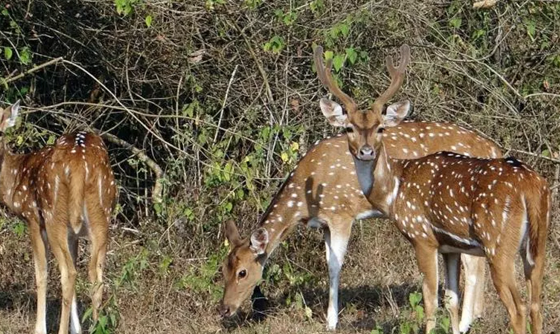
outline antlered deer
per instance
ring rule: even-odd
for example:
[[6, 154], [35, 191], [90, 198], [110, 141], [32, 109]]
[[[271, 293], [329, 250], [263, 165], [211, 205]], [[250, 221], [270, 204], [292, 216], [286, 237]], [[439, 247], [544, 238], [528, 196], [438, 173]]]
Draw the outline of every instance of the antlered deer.
[[[410, 103], [405, 101], [388, 106], [384, 115], [383, 107], [402, 85], [406, 66], [410, 57], [409, 47], [404, 44], [401, 48], [401, 65], [395, 68], [391, 57], [387, 57], [387, 65], [391, 78], [391, 85], [374, 103], [371, 110], [358, 111], [355, 102], [337, 87], [330, 73], [330, 64], [324, 65], [320, 46], [314, 52], [320, 80], [345, 104], [347, 115], [332, 107], [333, 103], [321, 102], [321, 109], [332, 125], [351, 129], [353, 133], [348, 135], [348, 144], [355, 160], [356, 169], [364, 193], [372, 206], [391, 219], [414, 247], [419, 268], [424, 275], [423, 290], [427, 320], [426, 334], [435, 327], [435, 310], [437, 306], [437, 252], [444, 254], [447, 278], [446, 287], [447, 303], [457, 304], [460, 255], [465, 253], [485, 257], [489, 263], [494, 284], [509, 313], [514, 333], [525, 333], [526, 308], [522, 303], [515, 281], [514, 260], [517, 252], [521, 252], [531, 303], [531, 317], [534, 334], [542, 333], [541, 291], [545, 257], [545, 245], [550, 217], [550, 190], [545, 179], [527, 166], [513, 158], [501, 159], [477, 159], [454, 153], [440, 152], [414, 160], [400, 160], [390, 157], [386, 140], [381, 133], [386, 129], [397, 126], [408, 115]], [[441, 134], [440, 129], [428, 127], [409, 138], [413, 141], [423, 137], [441, 137], [440, 141], [458, 143], [453, 132]], [[453, 333], [460, 333], [456, 311], [451, 311]]]
[[[262, 277], [262, 272], [265, 262], [277, 246], [300, 221], [309, 226], [324, 228], [330, 281], [329, 302], [327, 318], [328, 328], [335, 329], [338, 321], [338, 289], [340, 273], [353, 222], [357, 218], [380, 215], [364, 197], [354, 169], [354, 164], [351, 154], [345, 148], [347, 144], [346, 134], [319, 142], [298, 162], [297, 167], [278, 192], [263, 216], [258, 227], [247, 240], [241, 238], [234, 223], [230, 221], [226, 223], [226, 235], [230, 242], [231, 250], [223, 266], [225, 289], [220, 312], [225, 316], [234, 314], [242, 302], [248, 298], [256, 285]], [[500, 150], [490, 141], [478, 136], [473, 132], [451, 124], [423, 122], [407, 122], [386, 131], [382, 135], [388, 145], [387, 150], [389, 155], [398, 158], [410, 158], [425, 155], [443, 150], [454, 150], [464, 154], [489, 158], [501, 156]], [[468, 328], [475, 316], [480, 316], [482, 312], [484, 281], [484, 259], [465, 255], [463, 260], [466, 268], [465, 297], [461, 322], [463, 327]], [[447, 133], [452, 133], [454, 140], [445, 142], [439, 136]], [[427, 133], [429, 129], [435, 136], [418, 136], [419, 133]], [[418, 140], [409, 140], [413, 137]]]
[[[116, 187], [106, 148], [100, 137], [94, 134], [81, 132], [62, 136], [52, 145], [28, 154], [13, 154], [7, 149], [2, 135], [0, 149], [0, 199], [11, 211], [26, 220], [29, 230], [34, 257], [37, 291], [37, 316], [35, 330], [35, 334], [46, 334], [47, 242], [55, 256], [61, 273], [62, 295], [62, 303], [59, 334], [68, 333], [71, 312], [71, 333], [80, 333], [81, 329], [75, 293], [76, 263], [79, 236], [88, 236], [91, 241], [91, 258], [89, 264], [89, 278], [92, 284], [93, 320], [97, 321], [99, 308], [102, 300], [102, 276], [108, 240], [108, 228], [116, 198]], [[0, 130], [2, 134], [6, 129], [15, 125], [19, 109], [19, 101], [0, 112]]]

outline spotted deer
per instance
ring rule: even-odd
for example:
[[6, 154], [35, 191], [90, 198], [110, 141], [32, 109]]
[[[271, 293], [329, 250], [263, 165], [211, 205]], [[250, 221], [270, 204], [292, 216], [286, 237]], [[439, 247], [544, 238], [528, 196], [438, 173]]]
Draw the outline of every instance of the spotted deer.
[[[89, 279], [92, 285], [93, 320], [97, 320], [102, 298], [102, 291], [103, 270], [108, 240], [108, 228], [116, 198], [116, 187], [106, 148], [100, 137], [90, 133], [79, 132], [61, 136], [53, 146], [47, 146], [37, 151], [27, 154], [13, 154], [7, 148], [2, 134], [0, 149], [0, 199], [11, 211], [22, 218], [27, 222], [30, 235], [35, 267], [37, 290], [37, 316], [35, 330], [35, 334], [46, 334], [47, 245], [49, 245], [58, 263], [61, 275], [62, 301], [59, 334], [68, 333], [71, 315], [71, 333], [82, 333], [75, 294], [76, 262], [78, 251], [78, 237], [87, 236], [91, 241], [91, 258], [89, 264]], [[14, 126], [20, 108], [19, 101], [12, 106], [2, 110], [0, 114], [0, 132], [4, 133], [7, 128]]]
[[[492, 280], [509, 314], [514, 334], [525, 333], [526, 308], [523, 304], [516, 286], [514, 266], [515, 255], [519, 252], [522, 258], [529, 294], [533, 333], [542, 334], [541, 295], [545, 256], [545, 245], [550, 218], [550, 190], [545, 179], [525, 164], [513, 158], [501, 159], [472, 158], [462, 154], [441, 152], [414, 159], [395, 159], [390, 153], [393, 149], [410, 150], [398, 140], [387, 140], [383, 133], [399, 125], [409, 112], [410, 102], [404, 101], [388, 106], [383, 114], [384, 106], [402, 85], [406, 66], [410, 58], [410, 49], [405, 44], [401, 48], [401, 64], [395, 68], [391, 57], [386, 58], [391, 81], [389, 88], [376, 99], [371, 110], [359, 111], [354, 101], [337, 87], [330, 73], [330, 64], [324, 65], [321, 47], [314, 51], [320, 81], [345, 104], [346, 113], [334, 102], [321, 100], [321, 109], [331, 124], [351, 130], [347, 137], [361, 187], [372, 206], [390, 219], [414, 247], [418, 266], [424, 277], [423, 288], [426, 316], [426, 334], [435, 327], [435, 311], [438, 302], [437, 291], [438, 284], [437, 261], [438, 252], [444, 255], [446, 278], [445, 290], [447, 307], [450, 309], [453, 333], [468, 330], [466, 324], [458, 325], [458, 281], [460, 266], [460, 253], [485, 257], [490, 266]], [[417, 141], [427, 137], [437, 138], [452, 147], [473, 145], [456, 138], [456, 133], [447, 126], [426, 126], [411, 136], [409, 141]]]
[[[341, 269], [354, 219], [383, 216], [365, 198], [357, 178], [352, 156], [346, 148], [348, 140], [346, 134], [318, 142], [298, 163], [296, 168], [278, 192], [250, 237], [242, 240], [233, 220], [226, 223], [224, 231], [232, 248], [222, 267], [225, 283], [225, 290], [220, 309], [223, 316], [229, 316], [235, 313], [243, 301], [248, 298], [261, 278], [265, 263], [280, 242], [285, 239], [293, 228], [300, 223], [323, 229], [329, 273], [329, 299], [327, 315], [328, 329], [335, 329], [338, 321], [338, 289]], [[502, 156], [500, 150], [490, 141], [478, 136], [473, 132], [455, 125], [425, 122], [404, 122], [383, 133], [389, 155], [398, 158], [410, 158], [425, 155], [443, 150], [451, 150], [475, 156], [486, 157]], [[473, 319], [481, 315], [483, 307], [484, 273], [484, 260], [464, 254], [465, 276], [465, 296], [461, 321], [464, 327], [468, 328]], [[440, 133], [454, 133], [453, 141], [441, 141]], [[435, 133], [435, 135], [418, 137], [419, 133]], [[419, 140], [409, 140], [416, 136]]]

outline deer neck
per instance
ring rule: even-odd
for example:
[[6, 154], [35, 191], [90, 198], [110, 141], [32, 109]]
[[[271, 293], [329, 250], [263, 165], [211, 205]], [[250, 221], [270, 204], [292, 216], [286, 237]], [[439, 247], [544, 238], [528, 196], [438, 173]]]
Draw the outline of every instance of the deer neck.
[[267, 230], [269, 238], [269, 241], [265, 253], [267, 259], [283, 240], [284, 241], [293, 229], [299, 222], [303, 215], [302, 213], [305, 208], [304, 199], [304, 188], [293, 182], [290, 177], [284, 184], [278, 192], [266, 211], [261, 218], [259, 226]]
[[[363, 180], [371, 183], [365, 184], [366, 188], [369, 186], [369, 192], [364, 192], [368, 200], [374, 208], [378, 210], [386, 216], [390, 217], [392, 213], [393, 204], [398, 194], [403, 168], [401, 161], [390, 158], [387, 153], [383, 144], [382, 145], [377, 160], [373, 162], [369, 172], [369, 177], [365, 175]], [[359, 176], [360, 171], [356, 172]], [[361, 179], [359, 184], [362, 184]]]

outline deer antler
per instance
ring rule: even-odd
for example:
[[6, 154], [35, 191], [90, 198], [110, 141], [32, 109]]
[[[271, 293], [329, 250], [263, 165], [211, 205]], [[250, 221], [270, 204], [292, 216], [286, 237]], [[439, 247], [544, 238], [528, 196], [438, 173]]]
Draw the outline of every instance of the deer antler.
[[323, 49], [321, 46], [317, 46], [314, 52], [314, 57], [318, 76], [323, 85], [327, 87], [331, 93], [337, 97], [344, 105], [348, 113], [356, 110], [357, 106], [353, 99], [346, 94], [340, 90], [332, 76], [331, 71], [332, 63], [332, 59], [328, 59], [325, 67], [323, 60]]
[[391, 83], [387, 90], [380, 95], [375, 101], [373, 106], [373, 110], [380, 113], [383, 109], [384, 104], [388, 102], [395, 94], [402, 85], [404, 78], [405, 71], [407, 66], [410, 61], [410, 49], [407, 44], [403, 44], [400, 48], [400, 54], [401, 58], [399, 66], [396, 68], [394, 65], [392, 56], [387, 56], [386, 61], [386, 65], [390, 75], [391, 79]]

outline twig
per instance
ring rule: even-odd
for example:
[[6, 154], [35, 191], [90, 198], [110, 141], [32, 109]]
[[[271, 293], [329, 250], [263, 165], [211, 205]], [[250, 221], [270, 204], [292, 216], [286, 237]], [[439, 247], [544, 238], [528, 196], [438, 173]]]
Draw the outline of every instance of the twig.
[[510, 148], [509, 151], [511, 151], [528, 155], [546, 160], [559, 164], [560, 164], [560, 160], [548, 157], [534, 153], [522, 150]]
[[555, 98], [560, 98], [560, 94], [556, 94], [543, 92], [541, 93], [537, 93], [529, 94], [523, 97], [526, 99], [532, 97], [545, 96], [549, 96]]
[[213, 141], [213, 143], [215, 143], [217, 139], [223, 116], [223, 114], [227, 100], [231, 86], [237, 70], [238, 69], [238, 65], [236, 65], [233, 71], [226, 90], [224, 99], [223, 100], [220, 112], [220, 116], [218, 122], [217, 127]]
[[34, 67], [16, 76], [10, 78], [10, 77], [7, 78], [2, 80], [2, 83], [4, 86], [13, 81], [19, 80], [20, 79], [41, 69], [59, 62], [63, 60], [63, 57], [60, 57], [53, 59], [44, 63]]
[[147, 156], [143, 150], [137, 148], [131, 144], [120, 138], [112, 134], [108, 133], [103, 133], [102, 137], [113, 143], [126, 148], [133, 152], [137, 156], [139, 160], [146, 164], [155, 174], [155, 183], [152, 189], [152, 201], [155, 203], [161, 203], [162, 199], [163, 182], [164, 174], [162, 169], [154, 160]]

